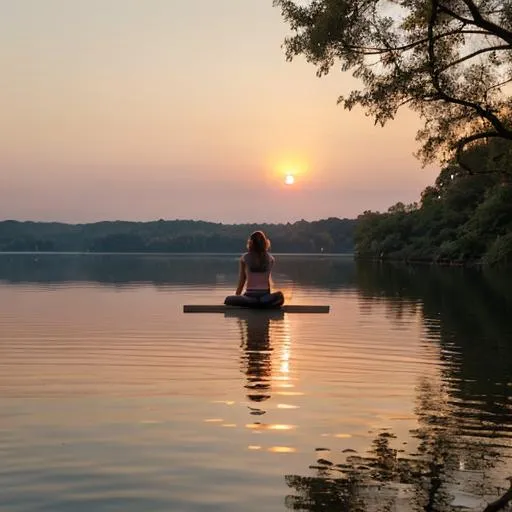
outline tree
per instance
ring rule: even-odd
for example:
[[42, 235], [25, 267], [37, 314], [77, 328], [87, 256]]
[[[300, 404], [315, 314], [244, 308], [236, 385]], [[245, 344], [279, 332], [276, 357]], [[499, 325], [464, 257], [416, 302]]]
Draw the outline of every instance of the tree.
[[511, 99], [504, 87], [512, 81], [512, 0], [311, 0], [307, 1], [273, 0], [294, 33], [284, 41], [288, 60], [302, 54], [317, 67], [318, 76], [326, 75], [339, 60], [343, 71], [350, 71], [362, 82], [362, 88], [338, 99], [348, 110], [359, 105], [381, 125], [394, 118], [398, 110], [406, 105], [419, 114], [425, 124], [416, 135], [421, 145], [417, 155], [425, 164], [438, 159], [445, 163], [455, 156], [460, 166], [468, 172], [475, 172], [464, 160], [465, 149], [479, 142], [497, 138], [507, 141], [496, 160], [508, 155], [512, 146]]
[[[427, 186], [421, 195], [421, 205], [405, 205], [399, 201], [384, 213], [367, 212], [359, 216], [355, 234], [356, 254], [358, 258], [389, 259], [412, 261], [431, 261], [473, 264], [482, 263], [489, 265], [510, 265], [512, 261], [512, 182], [502, 180], [500, 175], [488, 173], [470, 175], [458, 166], [451, 164], [442, 169], [433, 186]], [[467, 151], [466, 160], [473, 168], [481, 168], [486, 159], [484, 154], [493, 155], [496, 140]], [[503, 171], [512, 177], [512, 165], [503, 161]]]

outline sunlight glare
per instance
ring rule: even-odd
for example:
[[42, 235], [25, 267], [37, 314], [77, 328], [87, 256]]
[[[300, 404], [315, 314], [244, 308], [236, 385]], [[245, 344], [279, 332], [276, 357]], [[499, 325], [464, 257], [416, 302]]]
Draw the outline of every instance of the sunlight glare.
[[272, 156], [273, 163], [269, 165], [269, 176], [274, 182], [278, 181], [288, 187], [299, 187], [299, 181], [302, 188], [305, 179], [309, 173], [309, 169], [310, 165], [305, 157], [296, 155], [288, 156]]
[[288, 185], [293, 185], [295, 181], [295, 179], [293, 175], [291, 174], [287, 174], [285, 178], [285, 184]]

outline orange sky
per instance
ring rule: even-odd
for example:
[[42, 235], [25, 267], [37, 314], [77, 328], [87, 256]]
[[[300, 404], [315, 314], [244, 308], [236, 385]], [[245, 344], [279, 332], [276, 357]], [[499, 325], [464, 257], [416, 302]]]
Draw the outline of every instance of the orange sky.
[[[226, 222], [311, 220], [329, 216], [352, 217], [367, 209], [384, 209], [397, 201], [417, 201], [421, 190], [434, 179], [438, 169], [425, 170], [413, 156], [418, 119], [407, 111], [384, 129], [377, 127], [360, 111], [348, 112], [336, 105], [337, 96], [349, 92], [355, 81], [337, 70], [319, 80], [313, 67], [300, 59], [287, 63], [281, 45], [288, 29], [270, 0], [89, 0], [85, 2], [62, 0], [0, 2], [0, 112], [0, 218], [85, 222], [106, 219], [192, 218]], [[285, 172], [297, 172], [295, 186], [283, 186]]]

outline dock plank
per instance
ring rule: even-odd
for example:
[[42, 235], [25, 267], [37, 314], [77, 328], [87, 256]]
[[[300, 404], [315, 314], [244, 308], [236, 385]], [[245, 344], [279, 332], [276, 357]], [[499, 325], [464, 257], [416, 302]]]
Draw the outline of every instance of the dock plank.
[[260, 312], [264, 313], [266, 311], [281, 311], [285, 313], [329, 313], [330, 309], [330, 305], [285, 305], [278, 309], [265, 309], [249, 308], [233, 306], [228, 306], [220, 304], [218, 305], [183, 305], [183, 313], [222, 313], [239, 310], [247, 310]]

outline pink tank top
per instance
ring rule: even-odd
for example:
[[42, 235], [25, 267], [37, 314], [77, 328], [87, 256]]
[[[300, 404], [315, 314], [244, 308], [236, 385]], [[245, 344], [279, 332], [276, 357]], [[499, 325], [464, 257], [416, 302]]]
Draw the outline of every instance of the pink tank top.
[[260, 262], [255, 254], [247, 253], [242, 256], [242, 260], [245, 264], [246, 274], [247, 278], [246, 285], [246, 290], [270, 290], [270, 276], [274, 261], [274, 257], [267, 253]]

